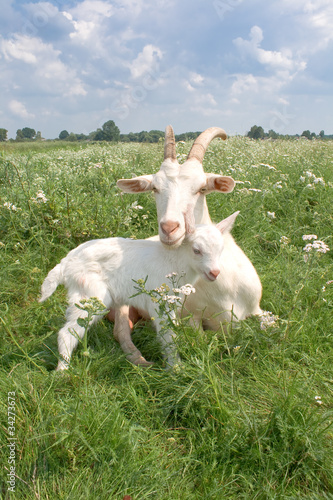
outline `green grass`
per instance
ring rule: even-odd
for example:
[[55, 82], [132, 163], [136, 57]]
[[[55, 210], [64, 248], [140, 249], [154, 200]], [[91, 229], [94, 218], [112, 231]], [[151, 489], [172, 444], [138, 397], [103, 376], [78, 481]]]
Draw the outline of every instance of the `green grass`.
[[[113, 236], [144, 238], [157, 233], [156, 212], [153, 196], [143, 194], [136, 197], [118, 192], [116, 179], [157, 171], [163, 158], [163, 144], [72, 145], [37, 148], [4, 148], [0, 153], [0, 307], [1, 469], [4, 480], [0, 496], [10, 498], [5, 481], [8, 467], [8, 392], [15, 392], [16, 481], [14, 497], [32, 499], [120, 499], [129, 494], [134, 499], [333, 499], [332, 421], [333, 307], [333, 252], [313, 253], [305, 263], [303, 234], [315, 234], [332, 249], [333, 141], [253, 141], [243, 138], [231, 138], [225, 143], [213, 141], [204, 159], [204, 170], [231, 175], [239, 182], [231, 195], [210, 194], [207, 199], [212, 218], [217, 221], [240, 209], [240, 213], [232, 234], [253, 262], [263, 283], [262, 307], [280, 317], [274, 325], [262, 330], [259, 321], [252, 317], [227, 332], [196, 332], [185, 324], [179, 325], [177, 343], [183, 362], [178, 371], [162, 370], [160, 348], [150, 325], [138, 325], [132, 338], [146, 358], [157, 362], [152, 368], [144, 369], [130, 365], [112, 336], [112, 324], [102, 320], [88, 335], [89, 358], [78, 348], [69, 371], [63, 375], [53, 372], [57, 362], [56, 333], [63, 324], [67, 296], [61, 287], [46, 303], [38, 304], [39, 288], [48, 271], [72, 248], [88, 239]], [[191, 144], [177, 145], [180, 156], [187, 154]]]

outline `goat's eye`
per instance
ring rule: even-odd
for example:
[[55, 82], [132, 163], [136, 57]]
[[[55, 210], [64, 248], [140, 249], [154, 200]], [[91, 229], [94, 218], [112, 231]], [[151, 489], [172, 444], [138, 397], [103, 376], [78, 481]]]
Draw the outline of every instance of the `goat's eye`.
[[206, 193], [207, 191], [207, 186], [205, 185], [206, 186], [202, 186], [199, 190], [198, 192], [202, 194]]
[[193, 248], [193, 250], [194, 254], [199, 255], [200, 255], [203, 253], [199, 250], [201, 249], [195, 248]]
[[155, 193], [158, 193], [159, 191], [156, 187], [152, 187], [152, 191]]

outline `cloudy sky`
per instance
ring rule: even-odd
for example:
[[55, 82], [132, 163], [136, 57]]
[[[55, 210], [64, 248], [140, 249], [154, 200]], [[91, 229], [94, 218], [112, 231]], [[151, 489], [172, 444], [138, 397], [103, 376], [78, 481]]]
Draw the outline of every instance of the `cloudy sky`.
[[304, 130], [333, 134], [333, 0], [63, 0], [43, 2], [29, 0], [0, 0], [0, 128], [8, 129], [10, 137], [15, 137], [17, 128], [30, 127], [42, 132], [44, 138], [55, 138], [62, 131], [90, 133], [112, 118], [123, 133], [165, 128], [170, 122], [177, 133], [202, 130], [210, 126], [221, 126], [231, 135], [248, 131], [254, 124], [283, 133], [300, 133]]

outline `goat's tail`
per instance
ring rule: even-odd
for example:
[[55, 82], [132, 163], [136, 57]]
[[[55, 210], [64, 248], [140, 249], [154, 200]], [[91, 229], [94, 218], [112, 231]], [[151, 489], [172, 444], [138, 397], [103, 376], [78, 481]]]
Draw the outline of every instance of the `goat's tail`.
[[62, 277], [61, 264], [57, 264], [48, 274], [43, 283], [41, 289], [41, 297], [39, 298], [39, 302], [43, 302], [44, 301], [52, 295], [56, 289], [58, 285], [62, 283]]

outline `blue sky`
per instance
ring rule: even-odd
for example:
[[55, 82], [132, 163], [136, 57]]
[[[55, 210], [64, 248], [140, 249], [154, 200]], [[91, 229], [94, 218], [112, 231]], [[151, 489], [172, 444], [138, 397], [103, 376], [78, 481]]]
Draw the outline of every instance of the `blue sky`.
[[300, 133], [304, 130], [333, 134], [333, 84], [333, 2], [329, 0], [119, 0], [54, 0], [47, 2], [20, 0], [0, 0], [0, 128], [8, 129], [10, 137], [15, 137], [17, 128], [29, 127], [41, 131], [44, 138], [56, 138], [63, 129], [77, 133], [90, 133], [112, 118], [123, 133], [155, 129], [163, 130], [167, 124], [172, 124], [176, 133], [201, 130], [211, 126], [221, 126], [228, 134], [245, 133], [255, 124], [282, 133]]

